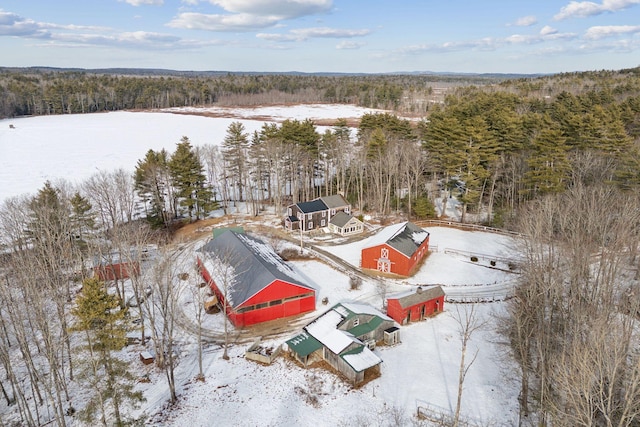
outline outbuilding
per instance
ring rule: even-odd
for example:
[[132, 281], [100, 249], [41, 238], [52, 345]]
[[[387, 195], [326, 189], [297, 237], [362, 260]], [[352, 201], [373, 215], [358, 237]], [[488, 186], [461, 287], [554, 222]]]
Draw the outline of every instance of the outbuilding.
[[102, 281], [107, 281], [124, 280], [140, 274], [140, 264], [133, 255], [128, 259], [123, 258], [119, 253], [112, 253], [101, 256], [94, 261], [93, 271], [95, 277]]
[[384, 273], [390, 273], [405, 276], [411, 276], [428, 251], [429, 239], [429, 233], [425, 230], [410, 222], [405, 222], [386, 227], [370, 238], [366, 245], [361, 252], [361, 268], [375, 270]]
[[295, 315], [315, 310], [316, 296], [315, 289], [309, 285], [269, 246], [260, 240], [245, 234], [232, 231], [226, 231], [210, 241], [198, 250], [197, 263], [204, 279], [216, 296], [231, 322], [236, 326], [241, 327]]
[[356, 385], [376, 376], [380, 375], [380, 365], [382, 361], [373, 351], [378, 343], [395, 344], [400, 340], [397, 331], [393, 331], [395, 325], [392, 319], [370, 306], [357, 303], [348, 303], [344, 302], [336, 305], [305, 327], [301, 333], [286, 342], [290, 354], [306, 367], [316, 361], [324, 360], [352, 384]]
[[444, 298], [445, 294], [441, 286], [437, 285], [429, 287], [418, 286], [416, 289], [390, 296], [387, 300], [387, 315], [400, 324], [404, 325], [414, 321], [419, 321], [443, 311], [444, 307]]

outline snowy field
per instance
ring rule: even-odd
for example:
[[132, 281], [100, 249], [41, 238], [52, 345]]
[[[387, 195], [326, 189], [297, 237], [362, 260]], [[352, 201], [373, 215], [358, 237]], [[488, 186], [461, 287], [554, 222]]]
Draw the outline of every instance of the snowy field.
[[[402, 425], [410, 425], [419, 405], [452, 415], [456, 404], [460, 349], [459, 326], [455, 318], [471, 308], [471, 304], [445, 304], [445, 312], [428, 320], [401, 327], [401, 344], [393, 347], [377, 347], [376, 352], [382, 360], [381, 377], [357, 389], [352, 388], [334, 374], [319, 368], [305, 369], [281, 356], [269, 367], [244, 359], [244, 351], [251, 345], [246, 340], [231, 347], [229, 361], [223, 361], [221, 345], [209, 344], [205, 350], [205, 382], [196, 382], [197, 362], [193, 336], [186, 334], [180, 339], [184, 344], [178, 369], [180, 400], [170, 411], [160, 409], [169, 397], [161, 373], [151, 372], [152, 384], [142, 385], [148, 400], [139, 413], [151, 414], [150, 425], [180, 427], [188, 419], [191, 426], [211, 426], [215, 413], [215, 425], [254, 426], [307, 426], [393, 425], [390, 413], [398, 414], [403, 420]], [[479, 323], [486, 324], [472, 336], [467, 355], [479, 353], [465, 380], [462, 408], [464, 418], [479, 425], [508, 426], [517, 424], [518, 392], [517, 367], [509, 355], [508, 345], [496, 330], [500, 316], [504, 315], [505, 303], [475, 304]], [[302, 278], [318, 290], [317, 310], [291, 320], [289, 330], [265, 339], [265, 346], [277, 346], [298, 333], [301, 328], [337, 302], [361, 302], [382, 309], [382, 299], [375, 280], [364, 280], [360, 289], [350, 291], [349, 276], [320, 261], [295, 261], [290, 263]], [[439, 283], [456, 286], [509, 281], [513, 274], [462, 260], [459, 256], [439, 252], [432, 254], [416, 275], [409, 279], [385, 281], [389, 293], [405, 290], [413, 283]], [[467, 232], [450, 228], [432, 227], [427, 229], [440, 248], [477, 251], [496, 256], [508, 254], [513, 244], [511, 238], [483, 232]], [[360, 248], [367, 243], [367, 239], [357, 243], [323, 248], [343, 257], [356, 266]], [[222, 331], [224, 317], [219, 313], [207, 316], [203, 325], [207, 331]], [[319, 303], [325, 296], [330, 300], [327, 306]]]
[[[113, 112], [77, 115], [43, 116], [0, 120], [0, 202], [6, 198], [25, 193], [35, 193], [47, 179], [55, 183], [56, 179], [63, 178], [73, 183], [78, 183], [100, 170], [109, 171], [119, 168], [133, 171], [138, 160], [142, 158], [149, 149], [158, 150], [164, 148], [171, 152], [183, 136], [187, 136], [195, 147], [207, 144], [220, 145], [230, 124], [235, 121], [241, 121], [249, 134], [261, 128], [264, 122], [311, 118], [323, 119], [356, 118], [374, 110], [348, 105], [301, 105], [286, 107], [282, 106], [255, 108], [216, 109], [231, 117], [210, 117], [164, 112]], [[179, 108], [172, 111], [186, 113], [206, 112], [211, 109], [193, 109]], [[321, 134], [325, 128], [319, 126], [318, 130]]]
[[[169, 393], [164, 375], [152, 365], [144, 365], [137, 360], [138, 353], [149, 348], [142, 345], [129, 346], [123, 352], [138, 377], [148, 375], [150, 382], [137, 384], [147, 400], [133, 415], [148, 417], [145, 425], [162, 426], [297, 426], [410, 425], [418, 406], [429, 407], [448, 414], [455, 410], [460, 353], [459, 327], [455, 317], [472, 305], [445, 303], [444, 312], [433, 318], [401, 328], [401, 344], [391, 347], [379, 347], [375, 350], [382, 360], [381, 377], [357, 389], [353, 389], [334, 374], [318, 368], [304, 369], [281, 356], [268, 367], [244, 359], [244, 352], [251, 343], [245, 338], [230, 348], [230, 361], [222, 360], [222, 346], [213, 342], [206, 344], [204, 355], [205, 382], [195, 381], [198, 371], [197, 350], [193, 328], [188, 327], [194, 304], [186, 291], [181, 300], [184, 318], [177, 341], [180, 350], [176, 375], [179, 400], [175, 407], [167, 408]], [[115, 112], [100, 114], [25, 118], [0, 121], [0, 200], [26, 192], [33, 193], [47, 180], [62, 178], [75, 182], [85, 179], [98, 170], [131, 169], [148, 149], [172, 149], [184, 134], [196, 145], [220, 144], [230, 123], [239, 118], [217, 118], [156, 112]], [[505, 312], [505, 302], [475, 304], [479, 321], [486, 323], [472, 338], [467, 354], [479, 353], [465, 380], [462, 415], [478, 425], [508, 426], [517, 424], [518, 394], [517, 367], [508, 354], [509, 346], [497, 332], [498, 316]], [[431, 226], [430, 246], [434, 249], [415, 276], [408, 279], [386, 280], [388, 295], [412, 285], [438, 283], [443, 285], [448, 293], [471, 286], [507, 286], [514, 276], [503, 268], [490, 268], [486, 262], [471, 262], [462, 252], [482, 253], [489, 256], [511, 258], [514, 242], [508, 237], [482, 232], [470, 232]], [[380, 310], [383, 301], [377, 280], [364, 280], [359, 290], [350, 290], [349, 276], [321, 260], [292, 261], [293, 269], [318, 290], [317, 311], [291, 320], [288, 328], [266, 339], [266, 345], [279, 345], [299, 332], [300, 328], [339, 301], [367, 302]], [[248, 132], [260, 129], [266, 115], [277, 121], [283, 118], [334, 118], [358, 116], [368, 111], [349, 106], [298, 106], [283, 110], [279, 107], [237, 113]], [[342, 258], [355, 267], [359, 265], [360, 249], [368, 243], [365, 239], [355, 243], [333, 246], [324, 241], [322, 248]], [[210, 337], [218, 336], [223, 328], [223, 314], [206, 315], [203, 325]], [[326, 297], [330, 301], [326, 307], [319, 302]], [[193, 248], [203, 244], [202, 240], [193, 243]]]

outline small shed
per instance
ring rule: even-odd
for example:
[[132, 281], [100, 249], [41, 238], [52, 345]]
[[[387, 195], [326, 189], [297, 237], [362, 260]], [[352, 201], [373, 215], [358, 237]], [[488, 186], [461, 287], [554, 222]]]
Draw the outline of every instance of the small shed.
[[121, 254], [114, 252], [115, 253], [106, 254], [95, 259], [93, 269], [94, 274], [100, 281], [107, 281], [124, 280], [134, 276], [140, 275], [140, 264], [134, 253], [129, 258], [121, 256]]
[[140, 360], [143, 364], [148, 365], [153, 363], [155, 359], [154, 355], [150, 352], [148, 351], [144, 351], [140, 353]]
[[414, 321], [419, 321], [436, 314], [444, 309], [444, 299], [445, 293], [440, 285], [436, 285], [427, 288], [420, 286], [410, 291], [390, 296], [387, 300], [387, 315], [400, 324], [404, 325]]

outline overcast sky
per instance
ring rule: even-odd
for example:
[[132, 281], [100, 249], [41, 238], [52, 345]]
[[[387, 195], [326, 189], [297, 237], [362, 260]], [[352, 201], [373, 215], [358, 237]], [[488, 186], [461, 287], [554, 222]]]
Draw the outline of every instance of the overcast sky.
[[0, 66], [42, 66], [96, 68], [113, 67], [160, 68], [183, 70], [346, 72], [451, 71], [464, 72], [540, 73], [628, 68], [640, 65], [640, 0], [597, 0], [591, 1], [543, 0], [152, 0], [3, 0], [0, 4]]

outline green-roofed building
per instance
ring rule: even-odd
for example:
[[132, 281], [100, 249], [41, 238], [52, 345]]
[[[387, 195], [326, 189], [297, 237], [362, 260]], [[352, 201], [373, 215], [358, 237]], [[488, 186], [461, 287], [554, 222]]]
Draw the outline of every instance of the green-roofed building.
[[361, 383], [367, 378], [374, 378], [380, 374], [380, 365], [382, 361], [373, 351], [378, 343], [394, 344], [399, 342], [399, 331], [392, 318], [367, 305], [355, 303], [338, 303], [305, 327], [302, 333], [292, 338], [286, 342], [291, 355], [306, 367], [317, 361], [324, 360], [345, 377], [354, 385]]

